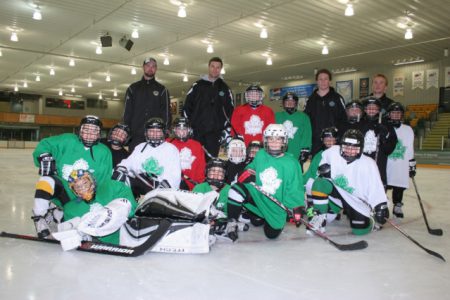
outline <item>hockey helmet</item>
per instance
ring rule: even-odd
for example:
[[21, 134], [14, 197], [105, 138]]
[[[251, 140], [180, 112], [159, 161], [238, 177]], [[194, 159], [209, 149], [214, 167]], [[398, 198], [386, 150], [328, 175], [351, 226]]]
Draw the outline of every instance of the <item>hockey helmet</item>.
[[263, 145], [261, 141], [256, 140], [250, 142], [247, 148], [247, 160], [249, 161], [253, 160], [253, 159], [258, 151], [262, 148], [263, 148]]
[[264, 96], [264, 93], [262, 89], [259, 85], [253, 84], [246, 89], [244, 96], [246, 101], [250, 106], [254, 108], [258, 107], [262, 104]]
[[131, 137], [130, 133], [130, 129], [128, 125], [121, 123], [117, 123], [119, 124], [114, 125], [109, 132], [108, 136], [107, 141], [113, 145], [117, 146], [122, 147], [127, 145]]
[[362, 102], [363, 107], [367, 119], [373, 121], [377, 120], [379, 118], [379, 114], [381, 110], [381, 105], [382, 107], [380, 100], [374, 97], [370, 96], [371, 97], [365, 98]]
[[244, 162], [246, 158], [246, 147], [244, 142], [242, 139], [234, 138], [229, 143], [227, 147], [227, 153], [228, 161], [233, 162], [231, 163], [238, 164]]
[[73, 170], [68, 177], [69, 186], [76, 196], [81, 199], [87, 202], [92, 201], [95, 195], [96, 189], [96, 182], [94, 178], [90, 172], [82, 169]]
[[338, 131], [339, 130], [335, 127], [327, 127], [329, 128], [324, 128], [321, 133], [321, 138], [322, 142], [325, 147], [325, 149], [329, 148], [337, 143]]
[[192, 129], [190, 125], [189, 119], [182, 117], [178, 118], [176, 118], [173, 124], [173, 133], [175, 137], [181, 141], [185, 142], [186, 141], [192, 136]]
[[340, 155], [349, 163], [350, 163], [361, 157], [364, 147], [364, 138], [362, 134], [359, 130], [353, 129], [348, 129], [342, 137], [341, 142]]
[[211, 185], [212, 185], [218, 188], [222, 188], [223, 187], [225, 183], [226, 171], [226, 165], [225, 161], [222, 160], [217, 158], [212, 158], [214, 159], [209, 160], [206, 167], [205, 172], [206, 181]]
[[[285, 128], [282, 124], [271, 124], [266, 127], [263, 134], [264, 136], [264, 148], [270, 155], [274, 156], [278, 156], [285, 152], [287, 148], [287, 140], [288, 142], [287, 132]], [[278, 140], [281, 141], [279, 145], [277, 144]]]
[[80, 121], [79, 136], [80, 141], [87, 147], [91, 147], [99, 142], [102, 127], [102, 123], [98, 117], [93, 115], [87, 115]]
[[397, 128], [401, 125], [405, 111], [405, 110], [404, 106], [400, 103], [398, 102], [394, 102], [389, 105], [389, 106], [387, 110], [388, 119], [388, 123], [392, 125]]
[[363, 112], [363, 108], [361, 104], [358, 100], [352, 100], [351, 102], [347, 103], [345, 107], [347, 116], [347, 119], [350, 124], [353, 124], [358, 123], [361, 119]]
[[298, 97], [295, 93], [291, 92], [288, 92], [283, 96], [282, 101], [283, 108], [287, 113], [292, 114], [297, 111], [298, 101], [299, 101]]
[[155, 118], [157, 117], [153, 118], [150, 118], [145, 124], [145, 135], [147, 143], [151, 145], [152, 147], [156, 147], [162, 144], [165, 140], [165, 133], [166, 127], [164, 121], [160, 118]]

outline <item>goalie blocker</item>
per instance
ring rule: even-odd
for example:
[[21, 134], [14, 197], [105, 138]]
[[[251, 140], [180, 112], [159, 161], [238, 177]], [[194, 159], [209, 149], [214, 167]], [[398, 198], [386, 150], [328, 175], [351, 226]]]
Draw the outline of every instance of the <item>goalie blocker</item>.
[[[157, 189], [146, 194], [136, 210], [135, 216], [127, 221], [125, 225], [121, 227], [120, 234], [120, 245], [131, 247], [139, 246], [152, 236], [164, 218], [168, 218], [173, 221], [168, 231], [152, 249], [151, 252], [180, 253], [208, 253], [210, 248], [210, 232], [209, 215], [210, 208], [216, 197], [217, 193], [200, 194], [186, 191], [167, 189]], [[211, 240], [214, 241], [212, 236]]]

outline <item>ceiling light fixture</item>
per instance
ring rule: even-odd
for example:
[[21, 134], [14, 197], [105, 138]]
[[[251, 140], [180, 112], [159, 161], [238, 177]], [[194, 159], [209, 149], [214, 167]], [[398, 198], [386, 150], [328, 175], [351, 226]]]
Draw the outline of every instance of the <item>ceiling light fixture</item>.
[[207, 53], [213, 53], [214, 52], [214, 48], [213, 48], [212, 44], [208, 44], [207, 51]]
[[1, 50], [0, 48], [0, 57], [4, 56], [3, 55], [2, 51]]
[[75, 61], [72, 57], [69, 61], [69, 66], [74, 67], [75, 65]]
[[186, 9], [186, 5], [182, 2], [181, 3], [179, 6], [179, 8], [177, 16], [181, 18], [185, 18], [187, 15]]
[[38, 81], [42, 81], [40, 80], [40, 76], [38, 73], [35, 78], [35, 81], [40, 82]]
[[166, 56], [164, 59], [163, 64], [166, 65], [170, 65], [170, 62], [168, 57]]
[[134, 67], [132, 67], [131, 71], [131, 75], [136, 75], [137, 73], [136, 68]]
[[17, 82], [14, 87], [14, 91], [17, 92], [19, 91], [19, 86], [18, 88]]
[[354, 11], [353, 6], [351, 3], [348, 3], [345, 10], [345, 16], [352, 16], [354, 15]]
[[329, 52], [328, 48], [325, 44], [322, 49], [322, 50], [321, 54], [324, 55], [328, 55], [329, 53]]
[[111, 80], [111, 78], [109, 74], [107, 74], [105, 80], [108, 82], [112, 81]]
[[220, 72], [221, 75], [225, 75], [226, 73], [225, 67], [222, 67], [221, 71]]
[[16, 32], [14, 30], [11, 34], [10, 40], [14, 42], [18, 42], [18, 36]]
[[411, 28], [407, 28], [405, 32], [404, 39], [412, 39], [413, 37], [413, 33]]
[[101, 55], [102, 53], [102, 47], [98, 46], [96, 48], [96, 52], [95, 50], [96, 54]]
[[75, 93], [75, 89], [73, 85], [70, 91], [73, 93]]
[[91, 79], [89, 79], [88, 84], [87, 86], [90, 87], [94, 86], [92, 84], [92, 83]]
[[188, 77], [189, 76], [185, 75], [183, 77], [183, 82], [188, 82]]
[[28, 84], [26, 80], [25, 80], [23, 84], [24, 89], [25, 88], [28, 88]]
[[138, 29], [134, 28], [132, 32], [131, 37], [137, 39], [139, 38], [139, 34]]
[[103, 99], [102, 92], [100, 92], [98, 98], [100, 100], [102, 100]]
[[266, 65], [272, 65], [273, 64], [272, 60], [273, 59], [269, 56], [266, 61]]
[[393, 65], [397, 66], [402, 65], [412, 64], [417, 63], [424, 62], [424, 59], [423, 59], [419, 57], [415, 58], [411, 58], [410, 60], [406, 60], [406, 59], [399, 61], [401, 60], [397, 60]]
[[116, 89], [114, 89], [113, 94], [114, 97], [117, 97], [118, 95], [118, 93]]
[[59, 96], [62, 96], [63, 95], [63, 91], [61, 88], [58, 93]]
[[38, 20], [42, 20], [42, 16], [41, 11], [39, 7], [40, 6], [37, 6], [34, 11], [33, 15], [33, 19]]
[[263, 27], [261, 30], [260, 34], [260, 38], [262, 39], [266, 39], [268, 38], [268, 34], [267, 29]]
[[53, 67], [51, 67], [49, 73], [52, 77], [53, 76], [55, 75], [55, 71]]

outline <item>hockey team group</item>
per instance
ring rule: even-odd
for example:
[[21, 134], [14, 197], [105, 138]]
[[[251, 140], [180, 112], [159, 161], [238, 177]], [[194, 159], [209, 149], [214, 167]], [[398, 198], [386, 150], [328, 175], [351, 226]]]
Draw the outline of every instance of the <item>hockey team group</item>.
[[[305, 224], [309, 233], [323, 233], [337, 220], [348, 222], [353, 234], [362, 235], [381, 229], [388, 219], [390, 210], [397, 218], [403, 218], [403, 191], [409, 187], [409, 178], [415, 176], [415, 164], [413, 148], [414, 135], [411, 127], [403, 123], [405, 109], [403, 105], [386, 97], [388, 79], [380, 73], [372, 77], [372, 95], [347, 103], [331, 86], [332, 74], [324, 68], [316, 73], [317, 87], [307, 100], [303, 111], [299, 110], [299, 97], [290, 91], [281, 97], [282, 111], [276, 113], [263, 103], [265, 93], [258, 84], [249, 85], [244, 94], [245, 104], [234, 107], [231, 90], [220, 76], [222, 61], [215, 57], [208, 64], [208, 74], [195, 83], [187, 94], [182, 116], [171, 122], [171, 117], [163, 114], [151, 116], [136, 127], [136, 117], [113, 126], [105, 139], [101, 139], [102, 122], [97, 116], [87, 115], [81, 121], [77, 134], [67, 133], [42, 139], [33, 152], [34, 163], [39, 169], [40, 177], [36, 185], [32, 218], [40, 239], [58, 239], [64, 250], [74, 249], [89, 240], [132, 247], [142, 244], [155, 233], [163, 220], [171, 220], [170, 230], [165, 230], [151, 251], [164, 252], [206, 253], [216, 240], [235, 241], [253, 227], [261, 226], [267, 239], [276, 239], [287, 224]], [[144, 75], [139, 92], [143, 94], [146, 88], [150, 97], [165, 95], [164, 90], [155, 83], [156, 60], [144, 60]], [[387, 190], [392, 190], [392, 210], [388, 206]], [[147, 66], [155, 68], [148, 78]], [[141, 119], [148, 115], [142, 111], [137, 112]], [[226, 155], [218, 155], [221, 148], [226, 149]]]

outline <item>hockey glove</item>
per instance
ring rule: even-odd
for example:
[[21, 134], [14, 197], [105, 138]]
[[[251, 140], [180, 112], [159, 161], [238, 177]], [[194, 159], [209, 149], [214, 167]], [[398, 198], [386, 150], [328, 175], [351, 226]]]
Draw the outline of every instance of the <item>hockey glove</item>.
[[318, 176], [324, 178], [331, 178], [331, 166], [329, 164], [325, 163], [318, 167], [317, 172]]
[[416, 161], [415, 159], [411, 159], [410, 161], [409, 159], [409, 176], [410, 178], [414, 178], [416, 174]]
[[117, 166], [113, 171], [113, 173], [111, 179], [114, 180], [119, 181], [124, 183], [128, 186], [130, 186], [130, 184], [128, 176], [128, 171], [126, 167], [122, 166]]
[[374, 209], [374, 217], [376, 222], [380, 224], [384, 224], [386, 223], [386, 219], [389, 218], [389, 212], [388, 207], [386, 202], [385, 202], [378, 204]]
[[380, 123], [376, 123], [374, 129], [375, 134], [378, 138], [379, 136], [379, 142], [382, 143], [386, 142], [389, 136], [389, 132], [387, 127], [384, 125]]
[[219, 144], [222, 145], [226, 145], [230, 142], [232, 138], [231, 133], [231, 127], [226, 127], [222, 132], [219, 140]]
[[40, 164], [39, 170], [39, 174], [42, 176], [47, 176], [56, 175], [57, 171], [56, 170], [56, 162], [52, 155], [49, 153], [41, 153], [43, 154], [39, 155], [38, 160]]
[[256, 178], [255, 175], [255, 171], [251, 169], [246, 169], [240, 174], [237, 181], [240, 183], [246, 183], [255, 182]]
[[301, 148], [299, 159], [300, 164], [304, 165], [303, 164], [309, 159], [310, 154], [310, 150], [307, 148], [303, 148], [302, 150]]
[[301, 223], [301, 219], [303, 215], [306, 215], [305, 207], [303, 206], [299, 206], [301, 207], [297, 207], [293, 208], [293, 219], [297, 228], [300, 227]]

